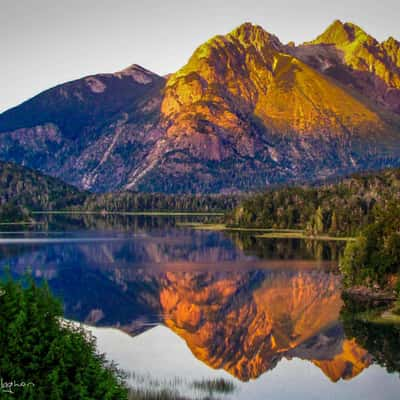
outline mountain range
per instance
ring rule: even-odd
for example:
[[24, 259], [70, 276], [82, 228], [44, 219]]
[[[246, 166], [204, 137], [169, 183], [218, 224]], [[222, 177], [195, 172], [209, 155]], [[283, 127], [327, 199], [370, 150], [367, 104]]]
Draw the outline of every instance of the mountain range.
[[380, 43], [355, 24], [336, 21], [314, 40], [300, 45], [285, 44], [259, 26], [245, 23], [226, 35], [213, 37], [197, 48], [187, 63], [178, 71], [163, 77], [136, 65], [114, 74], [101, 74], [90, 76], [52, 88], [0, 115], [0, 159], [31, 167], [82, 189], [98, 192], [122, 190], [174, 193], [209, 193], [232, 192], [265, 188], [269, 185], [323, 179], [356, 171], [378, 169], [400, 165], [400, 43], [392, 37]]

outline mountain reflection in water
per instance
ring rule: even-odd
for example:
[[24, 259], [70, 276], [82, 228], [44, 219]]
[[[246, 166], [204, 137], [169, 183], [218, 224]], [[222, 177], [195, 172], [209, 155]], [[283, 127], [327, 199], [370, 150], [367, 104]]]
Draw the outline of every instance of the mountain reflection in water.
[[[0, 264], [10, 265], [13, 273], [22, 274], [29, 265], [37, 278], [46, 277], [53, 291], [64, 300], [66, 317], [91, 325], [115, 327], [133, 336], [139, 335], [157, 325], [164, 325], [181, 337], [196, 358], [214, 369], [223, 369], [242, 381], [256, 379], [262, 374], [275, 368], [281, 360], [295, 358], [312, 362], [332, 381], [348, 380], [358, 375], [375, 361], [374, 357], [355, 340], [355, 334], [347, 337], [340, 316], [343, 305], [340, 277], [335, 271], [336, 262], [340, 249], [336, 243], [309, 242], [298, 240], [259, 240], [250, 235], [217, 233], [178, 228], [170, 221], [164, 225], [158, 222], [142, 226], [135, 218], [135, 224], [116, 225], [84, 220], [75, 217], [62, 223], [69, 230], [48, 235], [87, 239], [81, 241], [58, 243], [16, 243], [0, 245]], [[46, 220], [46, 229], [55, 232], [55, 221]], [[12, 235], [17, 238], [35, 237], [35, 232]], [[88, 237], [101, 240], [87, 241]], [[103, 240], [112, 236], [112, 241]]]

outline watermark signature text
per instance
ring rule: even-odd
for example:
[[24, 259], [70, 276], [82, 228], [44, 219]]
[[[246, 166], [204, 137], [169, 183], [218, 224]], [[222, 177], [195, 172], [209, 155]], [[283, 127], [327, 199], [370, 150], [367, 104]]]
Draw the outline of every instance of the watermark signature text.
[[1, 392], [5, 393], [14, 394], [14, 390], [18, 388], [24, 388], [30, 386], [35, 387], [34, 383], [30, 382], [23, 382], [25, 381], [17, 382], [15, 381], [5, 382], [1, 377], [0, 382], [0, 394]]

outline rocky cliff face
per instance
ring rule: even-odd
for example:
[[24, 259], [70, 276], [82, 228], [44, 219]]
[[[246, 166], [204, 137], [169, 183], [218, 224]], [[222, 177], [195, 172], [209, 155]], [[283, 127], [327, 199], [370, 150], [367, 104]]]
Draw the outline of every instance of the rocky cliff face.
[[392, 38], [380, 43], [353, 24], [336, 21], [314, 41], [298, 46], [282, 44], [279, 39], [258, 26], [246, 23], [224, 36], [216, 36], [198, 48], [184, 67], [166, 78], [160, 77], [136, 65], [116, 74], [92, 76], [51, 89], [0, 116], [0, 158], [19, 162], [63, 179], [80, 187], [97, 191], [124, 189], [171, 192], [218, 192], [261, 188], [273, 183], [320, 178], [357, 170], [378, 168], [400, 164], [400, 43]]

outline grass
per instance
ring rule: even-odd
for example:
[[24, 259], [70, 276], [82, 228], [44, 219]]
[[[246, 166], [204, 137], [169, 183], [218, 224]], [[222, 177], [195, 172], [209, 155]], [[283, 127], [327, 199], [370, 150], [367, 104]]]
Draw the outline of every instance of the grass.
[[258, 228], [232, 227], [225, 224], [217, 224], [195, 223], [178, 223], [177, 226], [190, 227], [199, 230], [225, 231], [234, 232], [256, 232], [261, 233], [255, 237], [270, 239], [284, 238], [291, 239], [305, 239], [327, 241], [352, 241], [356, 238], [348, 237], [337, 237], [324, 234], [318, 235], [311, 235], [305, 234], [303, 230], [289, 229]]
[[206, 400], [216, 399], [215, 395], [225, 395], [233, 393], [236, 389], [236, 385], [232, 381], [221, 378], [212, 379], [192, 380], [182, 377], [174, 377], [156, 378], [147, 373], [143, 374], [134, 371], [128, 372], [124, 372], [125, 377], [128, 381], [128, 386], [130, 384], [128, 400]]
[[400, 324], [400, 303], [398, 300], [397, 303], [390, 309], [381, 314], [380, 318], [390, 323], [399, 324]]
[[192, 384], [193, 388], [206, 392], [208, 392], [211, 394], [216, 393], [227, 394], [235, 392], [236, 387], [234, 383], [221, 378], [218, 379], [195, 381]]
[[222, 231], [227, 230], [226, 225], [222, 224], [214, 224], [194, 223], [177, 223], [177, 226], [183, 227], [187, 227], [199, 230], [203, 230]]
[[230, 226], [225, 224], [219, 223], [210, 223], [192, 222], [184, 223], [177, 223], [178, 226], [189, 227], [200, 230], [212, 230], [229, 231], [252, 232], [278, 232], [295, 233], [299, 233], [303, 232], [302, 230], [286, 229], [257, 228], [242, 227]]
[[182, 397], [176, 392], [172, 390], [167, 389], [163, 389], [158, 391], [149, 389], [135, 389], [131, 388], [133, 389], [129, 389], [128, 396], [128, 400], [187, 400]]
[[257, 235], [258, 238], [280, 238], [301, 239], [305, 239], [323, 241], [354, 241], [356, 238], [348, 237], [339, 237], [321, 234], [322, 235], [308, 235], [303, 232], [286, 232], [274, 231], [276, 232], [265, 233], [261, 235]]
[[396, 324], [400, 324], [400, 316], [399, 311], [400, 313], [399, 305], [384, 311], [377, 309], [373, 309], [362, 312], [358, 314], [356, 318], [357, 318], [363, 321], [368, 322], [375, 324], [391, 325]]

